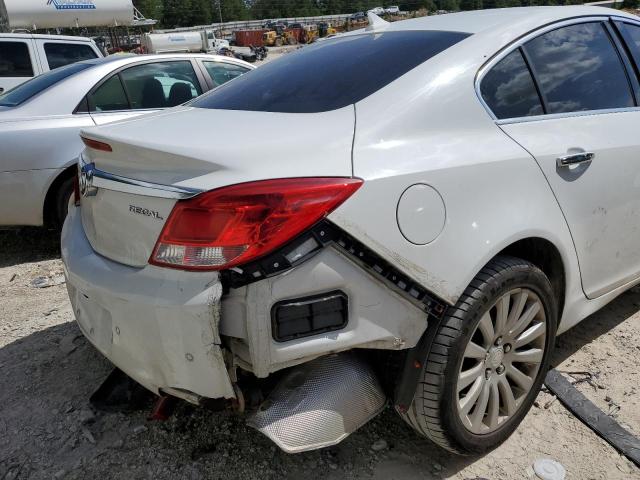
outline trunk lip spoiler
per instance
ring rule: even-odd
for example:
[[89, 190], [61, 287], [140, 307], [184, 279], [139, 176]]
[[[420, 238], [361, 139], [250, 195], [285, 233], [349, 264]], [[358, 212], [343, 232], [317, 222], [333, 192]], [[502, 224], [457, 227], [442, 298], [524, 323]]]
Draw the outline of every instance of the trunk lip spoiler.
[[98, 189], [103, 189], [152, 197], [172, 199], [189, 199], [201, 194], [203, 190], [185, 187], [180, 187], [143, 181], [123, 176], [110, 173], [96, 168], [94, 163], [86, 163], [81, 155], [78, 161], [78, 172], [81, 195], [87, 197], [96, 195]]

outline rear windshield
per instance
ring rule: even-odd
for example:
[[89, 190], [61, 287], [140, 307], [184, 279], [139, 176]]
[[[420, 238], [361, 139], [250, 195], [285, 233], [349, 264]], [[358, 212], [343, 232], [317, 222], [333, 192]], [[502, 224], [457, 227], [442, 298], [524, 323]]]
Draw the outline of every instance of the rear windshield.
[[364, 34], [340, 37], [320, 42], [292, 53], [239, 77], [191, 103], [194, 107], [213, 109], [294, 113], [311, 113], [335, 110], [357, 102], [367, 97], [427, 60], [469, 36], [469, 33], [442, 31], [399, 31], [395, 32]]
[[77, 73], [93, 66], [93, 64], [83, 63], [77, 63], [71, 65], [65, 66], [38, 76], [33, 78], [1, 95], [0, 96], [0, 106], [13, 107], [20, 105], [28, 100], [59, 82]]

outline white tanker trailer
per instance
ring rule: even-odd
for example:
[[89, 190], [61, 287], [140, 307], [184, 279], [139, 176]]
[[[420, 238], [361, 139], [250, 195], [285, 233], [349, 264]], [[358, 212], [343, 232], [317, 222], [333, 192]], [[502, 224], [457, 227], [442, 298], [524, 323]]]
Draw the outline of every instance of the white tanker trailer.
[[189, 53], [217, 51], [219, 49], [224, 47], [229, 48], [229, 41], [216, 38], [213, 30], [201, 30], [203, 31], [160, 33], [145, 33], [141, 38], [141, 43], [146, 53]]
[[4, 16], [10, 30], [23, 29], [31, 30], [49, 28], [134, 25], [137, 16], [131, 0], [0, 0], [0, 16]]

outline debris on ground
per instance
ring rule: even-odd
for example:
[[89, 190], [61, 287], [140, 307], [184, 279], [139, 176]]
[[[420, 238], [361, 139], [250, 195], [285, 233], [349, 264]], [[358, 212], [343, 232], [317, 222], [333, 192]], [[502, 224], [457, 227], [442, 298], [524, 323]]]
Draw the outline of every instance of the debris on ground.
[[57, 275], [53, 277], [49, 277], [41, 276], [36, 278], [31, 281], [30, 285], [35, 288], [47, 288], [63, 284], [66, 282], [64, 275]]
[[537, 477], [542, 480], [564, 480], [566, 476], [565, 468], [558, 462], [554, 460], [546, 458], [542, 458], [535, 461], [533, 467]]

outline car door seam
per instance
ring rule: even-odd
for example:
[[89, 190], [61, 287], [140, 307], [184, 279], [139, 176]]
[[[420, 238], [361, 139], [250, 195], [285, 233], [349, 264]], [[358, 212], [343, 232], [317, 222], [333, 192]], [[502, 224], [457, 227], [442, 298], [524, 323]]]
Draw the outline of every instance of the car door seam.
[[553, 197], [554, 198], [567, 227], [573, 248], [578, 267], [578, 271], [580, 276], [580, 285], [583, 293], [587, 299], [589, 298], [586, 293], [584, 286], [581, 266], [577, 248], [573, 234], [567, 218], [558, 198], [555, 192], [551, 186], [550, 180], [533, 154], [524, 146], [520, 143], [499, 125], [496, 126], [510, 139], [523, 149], [534, 161], [535, 164], [542, 174]]

